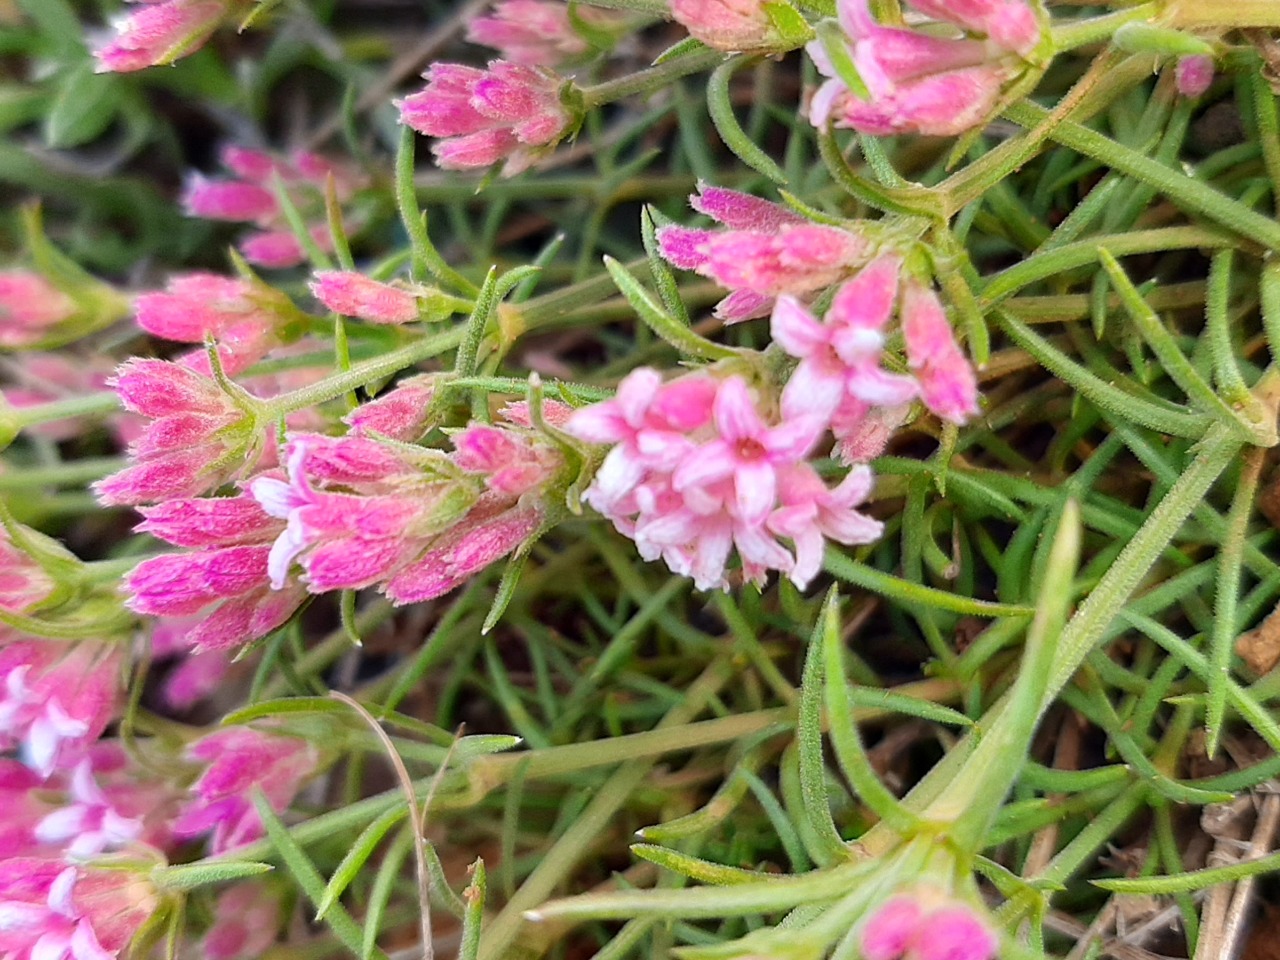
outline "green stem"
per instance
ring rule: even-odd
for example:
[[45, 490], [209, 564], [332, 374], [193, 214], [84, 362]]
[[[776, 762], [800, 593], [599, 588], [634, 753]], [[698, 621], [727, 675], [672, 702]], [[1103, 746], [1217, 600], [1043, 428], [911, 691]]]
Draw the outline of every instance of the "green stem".
[[105, 415], [119, 410], [120, 406], [118, 397], [114, 391], [103, 391], [21, 408], [13, 408], [12, 417], [21, 428], [88, 415]]
[[457, 347], [462, 340], [465, 330], [460, 326], [421, 339], [397, 350], [354, 365], [349, 371], [338, 373], [319, 382], [273, 398], [264, 404], [267, 416], [272, 420], [292, 412], [329, 401], [349, 391], [386, 378], [417, 363]]
[[1123, 25], [1136, 20], [1149, 19], [1156, 14], [1158, 7], [1156, 3], [1149, 2], [1099, 17], [1077, 20], [1054, 26], [1052, 32], [1054, 54], [1060, 54], [1078, 47], [1107, 40]]
[[0, 473], [0, 491], [7, 491], [54, 486], [77, 486], [106, 476], [125, 467], [128, 461], [122, 457], [105, 457], [72, 461], [52, 466], [10, 470]]
[[[712, 50], [702, 50], [617, 79], [579, 89], [584, 109], [588, 110], [635, 94], [648, 93], [670, 85], [676, 79], [712, 68], [722, 62], [726, 56], [723, 52]], [[664, 14], [666, 5], [662, 5]]]

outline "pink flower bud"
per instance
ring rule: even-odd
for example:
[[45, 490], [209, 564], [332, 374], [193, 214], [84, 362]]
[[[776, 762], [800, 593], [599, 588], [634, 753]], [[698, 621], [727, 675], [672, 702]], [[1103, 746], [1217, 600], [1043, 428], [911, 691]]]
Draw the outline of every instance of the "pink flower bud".
[[[306, 254], [295, 235], [290, 230], [268, 230], [253, 233], [238, 245], [238, 249], [250, 264], [269, 269], [286, 269], [297, 266], [306, 261]], [[323, 251], [332, 252], [332, 238], [326, 224], [317, 224], [309, 230], [311, 238]]]
[[513, 174], [528, 167], [542, 151], [557, 142], [569, 127], [570, 118], [560, 101], [561, 78], [547, 70], [496, 60], [484, 71], [456, 64], [437, 63], [424, 75], [429, 82], [423, 90], [399, 102], [402, 122], [421, 133], [442, 139], [433, 149], [441, 166], [448, 168], [470, 168], [487, 166], [505, 159], [504, 173]]
[[687, 29], [691, 35], [712, 48], [731, 52], [767, 50], [777, 46], [781, 38], [768, 16], [762, 0], [672, 0], [671, 11], [673, 18]]
[[76, 304], [71, 298], [39, 275], [25, 271], [0, 271], [0, 348], [17, 349], [38, 343], [50, 333], [54, 327], [72, 318], [76, 311]]
[[436, 375], [426, 374], [404, 379], [390, 391], [359, 406], [346, 415], [344, 422], [349, 425], [353, 434], [376, 433], [395, 440], [410, 442], [419, 439], [429, 426], [429, 406], [435, 393]]
[[315, 274], [315, 280], [309, 285], [313, 295], [326, 307], [336, 313], [380, 324], [403, 324], [417, 321], [419, 317], [417, 300], [411, 293], [398, 287], [376, 281], [359, 273], [350, 271], [322, 271]]
[[206, 763], [206, 769], [193, 786], [191, 799], [184, 804], [174, 825], [175, 834], [182, 837], [192, 837], [212, 831], [211, 852], [217, 854], [256, 840], [263, 835], [263, 828], [252, 801], [252, 791], [261, 789], [270, 805], [278, 814], [287, 808], [301, 784], [319, 766], [319, 754], [307, 741], [294, 737], [269, 734], [247, 727], [235, 727], [215, 732], [195, 742], [185, 752], [189, 759]]
[[429, 551], [390, 580], [383, 591], [397, 605], [427, 601], [446, 594], [491, 564], [512, 552], [537, 532], [542, 523], [542, 512], [537, 506], [513, 507], [499, 511], [493, 506], [508, 501], [502, 500], [481, 501], [454, 529], [440, 538]]
[[937, 909], [928, 914], [915, 946], [915, 957], [919, 960], [993, 960], [998, 951], [998, 941], [992, 930], [968, 906], [959, 903]]
[[909, 0], [910, 4], [921, 12], [938, 19], [953, 23], [971, 32], [988, 36], [995, 43], [1024, 56], [1039, 42], [1040, 30], [1032, 8], [1022, 0]]
[[[503, 60], [525, 66], [555, 66], [565, 61], [580, 57], [590, 50], [589, 44], [576, 30], [564, 4], [550, 0], [499, 0], [493, 7], [489, 16], [478, 17], [467, 23], [467, 41], [499, 49]], [[607, 13], [583, 6], [577, 14], [596, 29], [606, 30], [616, 26], [618, 21]]]
[[982, 123], [995, 110], [1007, 71], [996, 63], [930, 75], [898, 85], [891, 93], [869, 102], [856, 97], [836, 78], [827, 80], [813, 97], [808, 117], [815, 126], [822, 127], [828, 123], [877, 136], [912, 133], [934, 136], [955, 136]]
[[241, 180], [212, 180], [194, 173], [188, 180], [183, 192], [182, 203], [187, 216], [216, 220], [253, 222], [270, 220], [279, 211], [275, 196], [265, 188]]
[[942, 418], [958, 424], [964, 423], [978, 412], [978, 394], [975, 374], [970, 363], [959, 347], [942, 305], [933, 291], [914, 280], [908, 280], [904, 287], [902, 313], [902, 325], [908, 361], [920, 384], [922, 399], [928, 408]]
[[276, 158], [266, 152], [230, 145], [222, 149], [219, 158], [222, 165], [242, 179], [250, 181], [269, 182], [272, 176], [277, 173], [284, 175], [285, 170]]
[[253, 419], [212, 381], [176, 363], [147, 359], [132, 359], [121, 366], [113, 383], [126, 409], [153, 418], [129, 449], [133, 465], [94, 484], [95, 491], [105, 504], [132, 504], [195, 495], [216, 487], [246, 465], [245, 455], [232, 455], [247, 448]]
[[118, 25], [116, 39], [94, 52], [98, 72], [126, 72], [139, 70], [149, 66], [167, 64], [202, 47], [229, 10], [228, 0], [149, 0], [148, 6], [130, 15]]
[[920, 930], [925, 911], [914, 898], [902, 896], [891, 899], [879, 907], [863, 928], [861, 953], [864, 960], [901, 960], [914, 945]]
[[1213, 59], [1206, 55], [1191, 55], [1178, 58], [1175, 69], [1175, 84], [1178, 91], [1182, 96], [1193, 98], [1201, 96], [1207, 91], [1213, 81], [1215, 68]]

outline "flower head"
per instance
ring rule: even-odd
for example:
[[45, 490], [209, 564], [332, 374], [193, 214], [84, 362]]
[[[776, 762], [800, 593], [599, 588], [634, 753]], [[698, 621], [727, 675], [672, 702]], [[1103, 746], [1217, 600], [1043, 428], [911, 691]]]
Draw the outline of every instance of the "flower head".
[[424, 76], [429, 81], [424, 89], [399, 102], [402, 122], [425, 135], [441, 138], [432, 150], [441, 166], [447, 169], [483, 168], [505, 160], [504, 172], [510, 176], [526, 168], [566, 133], [572, 119], [560, 101], [561, 78], [550, 71], [495, 59], [487, 71], [457, 64], [435, 63]]

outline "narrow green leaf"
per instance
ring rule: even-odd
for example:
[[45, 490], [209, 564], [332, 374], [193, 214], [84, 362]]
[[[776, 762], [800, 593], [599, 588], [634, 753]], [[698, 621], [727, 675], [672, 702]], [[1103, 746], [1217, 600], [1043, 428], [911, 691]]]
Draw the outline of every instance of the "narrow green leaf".
[[1200, 890], [1222, 883], [1232, 882], [1280, 870], [1280, 852], [1263, 857], [1223, 866], [1157, 877], [1102, 880], [1090, 881], [1096, 886], [1115, 893], [1130, 895], [1163, 895]]
[[855, 561], [833, 547], [829, 547], [825, 555], [824, 565], [827, 571], [838, 578], [907, 606], [921, 605], [977, 617], [1029, 617], [1035, 612], [1033, 607], [1000, 603], [963, 597], [896, 577]]
[[331, 876], [322, 899], [317, 906], [316, 919], [321, 920], [363, 868], [378, 845], [389, 830], [407, 815], [407, 806], [397, 806], [386, 811], [364, 828]]
[[113, 74], [95, 74], [93, 61], [86, 59], [71, 69], [60, 81], [52, 104], [44, 117], [43, 130], [45, 141], [52, 148], [65, 149], [82, 145], [96, 138], [115, 120], [121, 101], [120, 79]]
[[243, 879], [269, 872], [274, 869], [270, 864], [250, 861], [226, 862], [198, 862], [190, 864], [159, 867], [152, 871], [151, 878], [158, 888], [168, 892], [182, 892], [205, 886]]
[[643, 322], [647, 325], [660, 337], [684, 355], [710, 360], [726, 359], [737, 355], [738, 351], [715, 343], [699, 335], [663, 309], [628, 271], [626, 267], [611, 257], [605, 256], [604, 263], [615, 284]]
[[642, 844], [632, 844], [630, 849], [638, 857], [692, 880], [717, 886], [730, 886], [763, 882], [776, 879], [777, 875], [726, 866], [656, 845]]
[[730, 95], [730, 86], [733, 74], [749, 60], [741, 55], [726, 61], [713, 71], [708, 79], [706, 96], [709, 114], [723, 142], [744, 164], [778, 184], [786, 184], [788, 179], [785, 173], [743, 130], [735, 115]]
[[466, 905], [458, 955], [458, 960], [478, 960], [482, 922], [487, 890], [487, 878], [483, 860], [478, 859], [469, 867], [472, 878], [462, 896]]
[[691, 322], [688, 310], [681, 297], [678, 283], [670, 267], [661, 255], [654, 220], [652, 208], [646, 205], [641, 212], [641, 233], [652, 276], [659, 294], [667, 310], [686, 326], [690, 326]]

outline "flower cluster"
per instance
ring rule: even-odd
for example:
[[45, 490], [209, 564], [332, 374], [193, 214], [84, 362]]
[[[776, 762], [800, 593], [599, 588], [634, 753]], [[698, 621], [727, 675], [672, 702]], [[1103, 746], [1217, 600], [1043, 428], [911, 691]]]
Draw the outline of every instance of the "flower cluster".
[[[915, 398], [941, 417], [960, 424], [977, 412], [976, 380], [935, 293], [914, 277], [902, 277], [902, 261], [895, 253], [880, 254], [837, 290], [825, 320], [818, 320], [794, 295], [779, 296], [772, 310], [774, 342], [799, 361], [775, 404], [735, 374], [718, 379], [701, 372], [664, 384], [656, 371], [641, 368], [624, 379], [614, 399], [575, 412], [567, 430], [585, 441], [612, 446], [587, 492], [586, 500], [634, 541], [646, 560], [661, 556], [673, 571], [691, 576], [701, 590], [727, 586], [725, 564], [736, 546], [745, 579], [762, 584], [769, 569], [785, 573], [802, 589], [818, 572], [826, 539], [849, 545], [871, 542], [879, 536], [881, 525], [855, 510], [870, 493], [871, 474], [860, 462], [877, 455]], [[829, 429], [841, 456], [855, 465], [842, 483], [829, 489], [807, 461]], [[886, 328], [896, 311], [900, 314], [909, 372], [894, 373], [883, 367]], [[678, 247], [693, 232], [668, 232], [663, 239], [667, 249]]]
[[714, 310], [728, 324], [768, 314], [778, 294], [810, 295], [838, 281], [865, 262], [873, 248], [868, 234], [813, 222], [777, 204], [736, 191], [700, 184], [698, 193], [689, 199], [694, 209], [723, 225], [719, 230], [669, 225], [658, 230], [659, 248], [664, 258], [678, 268], [694, 271], [733, 291]]
[[363, 182], [359, 176], [347, 168], [311, 152], [296, 151], [286, 159], [254, 150], [231, 146], [222, 150], [221, 163], [234, 176], [211, 179], [195, 172], [188, 179], [182, 199], [188, 216], [217, 220], [254, 223], [257, 229], [238, 244], [246, 261], [265, 268], [282, 269], [296, 266], [306, 259], [305, 251], [287, 222], [270, 185], [278, 177], [297, 210], [311, 221], [308, 230], [311, 240], [323, 250], [332, 250], [332, 239], [324, 214], [324, 192], [331, 181], [338, 201], [349, 201]]
[[946, 136], [956, 135], [981, 123], [994, 112], [1004, 84], [1023, 68], [1022, 59], [1039, 43], [1040, 29], [1033, 10], [1021, 0], [909, 0], [918, 11], [966, 33], [968, 37], [946, 37], [920, 31], [880, 25], [871, 15], [868, 0], [838, 0], [837, 15], [850, 44], [846, 54], [865, 90], [854, 90], [820, 41], [811, 42], [806, 49], [826, 79], [809, 104], [809, 120], [819, 128], [832, 124], [879, 136], [906, 133]]
[[547, 499], [544, 493], [563, 467], [559, 453], [528, 426], [510, 420], [500, 426], [472, 425], [455, 436], [452, 456], [421, 448], [395, 447], [358, 435], [336, 438], [313, 434], [294, 434], [286, 447], [288, 480], [265, 475], [250, 483], [250, 491], [266, 513], [287, 523], [271, 547], [268, 570], [274, 588], [286, 586], [295, 566], [302, 568], [301, 579], [313, 593], [378, 586], [396, 603], [418, 602], [444, 594], [484, 567], [519, 547], [542, 527]]
[[571, 124], [571, 117], [561, 102], [562, 78], [548, 70], [495, 59], [487, 71], [459, 64], [435, 63], [424, 75], [428, 82], [424, 89], [399, 101], [402, 122], [420, 133], [441, 139], [431, 148], [440, 166], [447, 169], [484, 168], [504, 160], [503, 172], [510, 176], [525, 169], [563, 137]]

